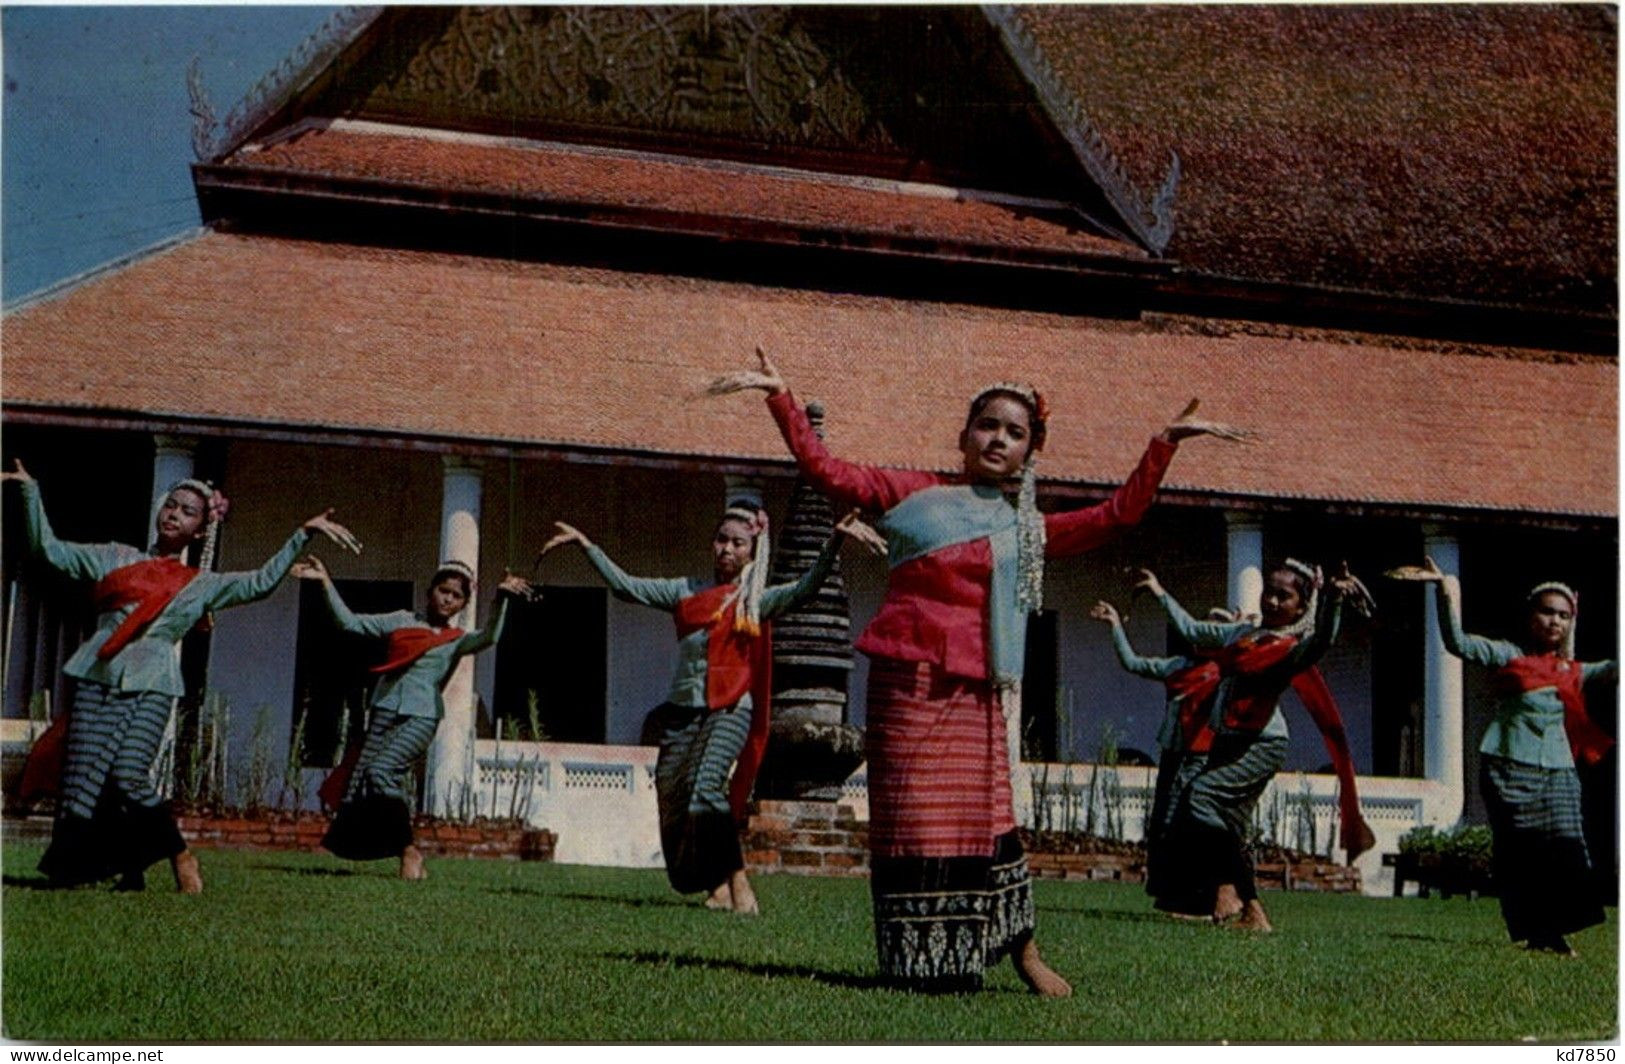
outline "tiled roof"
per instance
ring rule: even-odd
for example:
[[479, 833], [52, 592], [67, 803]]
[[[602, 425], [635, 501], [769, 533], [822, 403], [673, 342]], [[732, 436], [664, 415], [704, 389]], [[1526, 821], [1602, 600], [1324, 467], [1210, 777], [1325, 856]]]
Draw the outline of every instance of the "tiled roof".
[[1616, 513], [1616, 367], [1608, 362], [1546, 363], [1263, 336], [1209, 337], [1158, 332], [1147, 326], [998, 309], [762, 288], [747, 285], [255, 237], [209, 235], [10, 314], [4, 320], [4, 402], [14, 408], [138, 411], [152, 416], [747, 459], [783, 459], [784, 451], [757, 397], [691, 398], [714, 374], [747, 365], [758, 342], [774, 353], [799, 396], [827, 400], [830, 445], [842, 456], [867, 462], [949, 468], [965, 399], [992, 379], [1030, 378], [1050, 396], [1055, 414], [1042, 469], [1049, 479], [1088, 484], [1116, 483], [1129, 471], [1145, 441], [1194, 394], [1211, 416], [1252, 426], [1269, 442], [1250, 448], [1199, 440], [1184, 447], [1169, 476], [1169, 487], [1243, 495], [1602, 515]]
[[779, 239], [824, 243], [897, 245], [933, 250], [938, 246], [1077, 258], [1146, 259], [1138, 247], [1087, 232], [1061, 208], [1010, 198], [997, 202], [967, 197], [951, 189], [772, 169], [537, 142], [505, 142], [486, 137], [424, 133], [374, 124], [340, 122], [329, 128], [312, 128], [261, 149], [237, 152], [225, 162], [225, 171], [251, 171], [262, 177], [330, 182], [385, 182], [388, 186], [497, 195], [547, 206], [569, 216], [617, 220], [636, 210], [636, 223], [710, 232], [771, 231]]
[[1252, 280], [1296, 282], [1431, 297], [1598, 311], [1616, 308], [1616, 9], [1609, 5], [1487, 4], [1342, 5], [1065, 5], [1021, 6], [1039, 46], [1135, 179], [1149, 188], [1177, 150], [1183, 169], [1170, 257], [1201, 273]]

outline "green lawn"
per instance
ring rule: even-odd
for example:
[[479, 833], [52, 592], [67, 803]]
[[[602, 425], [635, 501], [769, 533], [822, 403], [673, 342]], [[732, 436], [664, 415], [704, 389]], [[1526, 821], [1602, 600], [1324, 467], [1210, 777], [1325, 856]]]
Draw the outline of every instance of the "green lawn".
[[1578, 960], [1526, 954], [1506, 943], [1494, 902], [1267, 894], [1279, 933], [1263, 937], [1160, 920], [1137, 888], [1106, 884], [1037, 883], [1040, 939], [1052, 963], [1079, 991], [1074, 999], [1052, 1003], [1027, 996], [1006, 963], [980, 995], [939, 1000], [876, 987], [866, 881], [772, 876], [757, 881], [765, 915], [754, 920], [709, 912], [669, 892], [659, 872], [468, 860], [431, 860], [428, 882], [396, 882], [386, 862], [352, 867], [322, 855], [203, 852], [207, 893], [182, 898], [156, 873], [146, 894], [40, 890], [33, 869], [39, 845], [5, 845], [3, 1027], [7, 1038], [50, 1041], [333, 1040], [482, 1041], [619, 1040], [918, 1041], [922, 1040], [1173, 1041], [1600, 1040], [1615, 1035], [1617, 922], [1576, 935]]

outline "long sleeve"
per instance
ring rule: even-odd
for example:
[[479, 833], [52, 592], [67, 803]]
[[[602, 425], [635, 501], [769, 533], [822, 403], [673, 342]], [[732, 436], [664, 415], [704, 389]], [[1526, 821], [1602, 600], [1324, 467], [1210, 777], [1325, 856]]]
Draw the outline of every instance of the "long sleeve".
[[1125, 529], [1138, 523], [1147, 512], [1178, 446], [1158, 437], [1152, 439], [1130, 477], [1104, 502], [1094, 506], [1045, 516], [1046, 556], [1060, 557], [1078, 554], [1100, 546]]
[[1134, 675], [1149, 679], [1164, 680], [1179, 668], [1183, 659], [1176, 657], [1145, 657], [1135, 652], [1121, 624], [1112, 624], [1111, 629], [1113, 645], [1120, 663], [1124, 669]]
[[1307, 638], [1302, 639], [1289, 658], [1293, 672], [1306, 669], [1317, 662], [1335, 641], [1340, 631], [1342, 604], [1342, 598], [1323, 593], [1313, 628]]
[[660, 609], [672, 610], [682, 598], [691, 593], [691, 582], [684, 578], [651, 578], [630, 576], [593, 543], [583, 546], [586, 556], [614, 595], [619, 599]]
[[499, 641], [505, 625], [510, 596], [504, 592], [499, 592], [485, 627], [468, 633], [459, 640], [456, 649], [458, 655], [476, 653], [495, 644]]
[[836, 532], [828, 539], [813, 564], [799, 579], [791, 583], [772, 586], [763, 590], [760, 608], [762, 618], [767, 619], [780, 615], [814, 595], [828, 577], [837, 559], [843, 534]]
[[1170, 623], [1181, 637], [1196, 647], [1207, 648], [1217, 648], [1225, 646], [1238, 632], [1251, 628], [1244, 622], [1228, 622], [1196, 621], [1173, 596], [1164, 589], [1155, 596], [1165, 610]]
[[1508, 643], [1466, 633], [1462, 627], [1457, 598], [1449, 592], [1444, 582], [1440, 581], [1436, 589], [1440, 634], [1445, 650], [1465, 661], [1490, 667], [1498, 667], [1506, 664], [1521, 654], [1518, 648]]
[[1613, 660], [1606, 661], [1581, 663], [1583, 682], [1588, 683], [1596, 682], [1617, 683], [1617, 663]]
[[803, 476], [819, 490], [844, 507], [856, 506], [874, 512], [887, 511], [914, 492], [938, 483], [941, 479], [933, 474], [919, 471], [895, 470], [852, 463], [833, 457], [814, 430], [803, 409], [788, 391], [767, 397], [767, 405]]
[[208, 602], [209, 608], [218, 610], [259, 600], [269, 595], [277, 587], [309, 540], [309, 533], [301, 528], [294, 532], [279, 551], [256, 570], [219, 574], [218, 586], [214, 588]]
[[331, 582], [324, 581], [324, 595], [332, 616], [337, 626], [345, 632], [371, 637], [383, 637], [398, 626], [398, 614], [370, 614], [358, 615], [351, 611]]
[[75, 579], [98, 580], [120, 564], [120, 554], [127, 554], [124, 563], [138, 559], [141, 553], [134, 549], [114, 544], [77, 544], [60, 541], [56, 538], [45, 513], [37, 480], [21, 481], [24, 506], [24, 521], [28, 545], [32, 554], [43, 559], [54, 568]]

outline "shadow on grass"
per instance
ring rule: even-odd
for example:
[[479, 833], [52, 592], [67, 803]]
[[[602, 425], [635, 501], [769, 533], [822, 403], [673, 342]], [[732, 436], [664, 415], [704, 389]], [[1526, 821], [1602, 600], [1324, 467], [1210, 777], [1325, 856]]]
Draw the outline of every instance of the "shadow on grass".
[[[293, 875], [323, 877], [347, 877], [364, 874], [355, 869], [340, 867], [314, 867], [259, 863], [248, 866], [253, 870], [279, 872]], [[392, 868], [388, 874], [390, 878], [398, 878], [396, 873]]]
[[0, 886], [27, 890], [54, 891], [70, 889], [56, 886], [43, 876], [25, 877], [13, 875], [4, 875], [0, 880]]
[[1454, 947], [1464, 947], [1480, 949], [1494, 949], [1498, 950], [1507, 948], [1510, 944], [1506, 942], [1493, 942], [1482, 939], [1440, 936], [1406, 932], [1377, 932], [1379, 936], [1387, 939], [1438, 944]]
[[1168, 926], [1175, 926], [1183, 924], [1191, 926], [1204, 926], [1202, 921], [1183, 921], [1154, 912], [1107, 909], [1092, 907], [1079, 907], [1044, 905], [1037, 908], [1039, 914], [1061, 913], [1092, 919], [1133, 923], [1150, 923]]
[[648, 908], [687, 908], [700, 911], [701, 907], [697, 903], [674, 897], [636, 897], [580, 892], [564, 892], [521, 886], [507, 886], [488, 889], [486, 893], [574, 901], [584, 901], [598, 903], [609, 903], [635, 909]]
[[607, 952], [599, 955], [607, 959], [626, 961], [660, 967], [693, 968], [736, 972], [769, 978], [808, 979], [831, 986], [849, 989], [893, 989], [877, 975], [866, 976], [826, 971], [803, 965], [784, 965], [769, 963], [749, 963], [735, 960], [656, 951]]

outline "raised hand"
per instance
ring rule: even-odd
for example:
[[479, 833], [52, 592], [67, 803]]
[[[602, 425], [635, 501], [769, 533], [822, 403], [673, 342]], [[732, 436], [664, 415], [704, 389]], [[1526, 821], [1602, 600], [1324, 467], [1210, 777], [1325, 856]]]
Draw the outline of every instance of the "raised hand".
[[835, 525], [835, 530], [853, 541], [862, 545], [872, 554], [885, 555], [888, 549], [887, 540], [877, 531], [859, 518], [860, 510], [853, 509]]
[[1201, 401], [1197, 398], [1193, 398], [1179, 416], [1164, 429], [1161, 435], [1165, 440], [1176, 443], [1183, 439], [1203, 435], [1240, 443], [1256, 443], [1259, 439], [1258, 434], [1253, 431], [1195, 417]]
[[1113, 605], [1106, 601], [1102, 600], [1096, 602], [1089, 612], [1090, 618], [1107, 623], [1115, 628], [1121, 625], [1121, 617]]
[[557, 547], [573, 542], [577, 543], [583, 547], [590, 545], [590, 540], [578, 530], [572, 526], [563, 522], [555, 522], [555, 527], [560, 531], [546, 542], [536, 556], [536, 563], [540, 563], [541, 559], [549, 552]]
[[503, 578], [497, 586], [497, 591], [533, 601], [540, 598], [540, 592], [536, 590], [530, 582], [505, 569]]
[[328, 508], [305, 522], [302, 526], [307, 532], [323, 534], [343, 548], [356, 554], [360, 554], [362, 549], [359, 540], [344, 526], [332, 520], [334, 508]]
[[1386, 571], [1384, 575], [1392, 579], [1426, 582], [1443, 582], [1447, 574], [1444, 573], [1430, 556], [1424, 556], [1424, 564], [1420, 566], [1401, 566]]
[[308, 555], [295, 563], [290, 569], [290, 573], [300, 579], [308, 579], [329, 582], [331, 578], [329, 573], [321, 559], [313, 555]]
[[1144, 590], [1154, 595], [1163, 595], [1164, 590], [1157, 577], [1151, 570], [1142, 568], [1138, 572], [1138, 578], [1134, 586], [1136, 590]]
[[706, 388], [706, 395], [719, 396], [752, 389], [760, 389], [771, 395], [781, 394], [788, 389], [783, 378], [762, 347], [758, 345], [755, 350], [758, 360], [758, 369], [737, 371], [713, 379]]
[[1374, 614], [1376, 605], [1374, 599], [1361, 581], [1351, 573], [1347, 560], [1339, 562], [1338, 572], [1329, 579], [1330, 589], [1334, 595], [1345, 600], [1348, 605], [1364, 616], [1369, 617]]
[[0, 471], [0, 482], [9, 481], [15, 481], [21, 483], [31, 482], [35, 479], [26, 470], [20, 460], [14, 459], [14, 471]]

